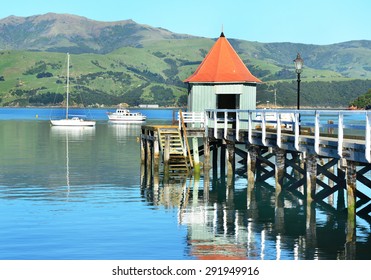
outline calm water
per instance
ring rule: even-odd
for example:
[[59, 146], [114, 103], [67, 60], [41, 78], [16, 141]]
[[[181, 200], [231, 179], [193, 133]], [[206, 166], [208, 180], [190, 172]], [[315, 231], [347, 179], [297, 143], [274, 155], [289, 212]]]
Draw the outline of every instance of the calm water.
[[[147, 175], [140, 165], [139, 145], [137, 138], [140, 134], [140, 125], [116, 125], [108, 124], [105, 117], [106, 110], [93, 110], [93, 117], [99, 120], [95, 128], [71, 129], [50, 127], [48, 120], [51, 112], [46, 109], [0, 109], [0, 248], [0, 259], [26, 260], [31, 259], [87, 259], [155, 259], [159, 260], [170, 259], [180, 260], [195, 259], [317, 259], [345, 259], [349, 257], [345, 247], [347, 218], [328, 213], [320, 207], [308, 210], [302, 202], [289, 192], [276, 200], [272, 179], [251, 194], [247, 194], [246, 179], [243, 175], [236, 175], [233, 187], [226, 186], [226, 180], [211, 173], [198, 179], [192, 178], [176, 178], [165, 184], [161, 175], [157, 178]], [[370, 224], [357, 217], [356, 259], [371, 259]], [[170, 123], [173, 111], [148, 110], [143, 113], [149, 116], [147, 123]], [[307, 211], [311, 212], [312, 221], [307, 221]]]

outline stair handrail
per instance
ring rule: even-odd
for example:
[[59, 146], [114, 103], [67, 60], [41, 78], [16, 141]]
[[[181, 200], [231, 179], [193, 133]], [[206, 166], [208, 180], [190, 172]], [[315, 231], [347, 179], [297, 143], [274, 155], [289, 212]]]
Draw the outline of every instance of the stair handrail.
[[183, 137], [185, 138], [185, 142], [187, 150], [187, 154], [189, 159], [191, 168], [193, 168], [193, 162], [192, 157], [189, 146], [188, 141], [186, 130], [185, 122], [184, 121], [182, 111], [180, 108], [179, 113], [181, 124], [182, 129], [183, 133]]

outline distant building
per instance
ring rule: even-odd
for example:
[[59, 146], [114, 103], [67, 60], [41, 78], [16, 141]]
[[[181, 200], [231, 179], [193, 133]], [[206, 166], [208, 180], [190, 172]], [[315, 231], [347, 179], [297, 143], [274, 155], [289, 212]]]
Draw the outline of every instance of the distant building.
[[140, 104], [139, 107], [142, 108], [159, 108], [159, 105], [157, 104]]
[[188, 86], [188, 111], [197, 112], [201, 112], [207, 109], [256, 109], [256, 84], [262, 82], [252, 74], [240, 58], [222, 32], [220, 36], [211, 49], [205, 58], [193, 74], [184, 81]]

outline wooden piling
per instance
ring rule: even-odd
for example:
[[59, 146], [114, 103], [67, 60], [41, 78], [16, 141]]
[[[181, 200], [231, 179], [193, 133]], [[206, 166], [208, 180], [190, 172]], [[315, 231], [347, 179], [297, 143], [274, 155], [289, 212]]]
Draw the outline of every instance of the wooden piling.
[[143, 161], [140, 166], [140, 175], [141, 181], [140, 179], [141, 185], [141, 187], [144, 187], [146, 183], [145, 180], [145, 164]]
[[154, 133], [153, 152], [153, 166], [154, 164], [153, 171], [153, 201], [154, 205], [158, 205], [159, 204], [158, 197], [160, 181], [159, 176], [160, 156], [160, 149], [159, 136], [157, 132]]
[[282, 191], [283, 189], [283, 181], [285, 173], [285, 166], [286, 154], [285, 150], [276, 147], [273, 152], [276, 155], [275, 159], [275, 228], [277, 232], [284, 233], [284, 199]]
[[152, 164], [151, 165], [152, 160], [151, 145], [150, 141], [147, 140], [146, 143], [146, 162], [147, 166], [151, 166]]
[[[303, 178], [307, 178], [305, 169], [306, 163], [305, 159], [306, 157], [306, 153], [298, 153], [298, 157], [297, 158], [298, 162], [298, 166], [301, 168], [299, 169], [304, 171], [302, 173], [297, 171], [297, 180], [301, 180]], [[300, 192], [304, 194], [305, 192], [305, 184], [303, 184], [299, 189]]]
[[213, 170], [213, 176], [215, 179], [218, 175], [218, 147], [217, 142], [213, 142], [213, 162], [212, 166]]
[[210, 181], [209, 172], [205, 172], [205, 169], [204, 171], [204, 177], [203, 194], [203, 198], [205, 203], [207, 204], [209, 202], [210, 194]]
[[156, 175], [156, 172], [153, 176], [153, 204], [155, 205], [159, 205], [159, 197], [160, 181], [159, 174], [157, 173]]
[[203, 166], [204, 170], [209, 170], [210, 168], [210, 146], [209, 137], [205, 136], [203, 137], [204, 149], [204, 162]]
[[356, 215], [356, 165], [354, 161], [347, 160], [346, 177], [347, 200], [348, 224], [349, 226], [350, 224], [352, 229], [355, 225]]
[[155, 132], [154, 137], [153, 149], [154, 151], [153, 158], [154, 156], [154, 173], [157, 174], [159, 173], [160, 159], [160, 150], [159, 137], [158, 132]]
[[151, 185], [152, 169], [152, 155], [151, 142], [147, 140], [146, 141], [146, 163], [147, 181], [147, 186], [149, 186]]
[[141, 145], [140, 146], [140, 150], [141, 164], [144, 164], [145, 162], [145, 141], [143, 137], [141, 137], [140, 141]]
[[163, 158], [164, 156], [164, 176], [165, 178], [169, 178], [169, 169], [170, 151], [170, 137], [168, 134], [165, 138], [164, 153]]
[[345, 193], [344, 189], [346, 188], [346, 159], [340, 158], [342, 159], [338, 160], [337, 176], [338, 184], [342, 184], [344, 186], [340, 188], [339, 187], [337, 194], [338, 195], [337, 200], [337, 209], [340, 210], [345, 210]]
[[315, 203], [313, 201], [307, 202], [306, 207], [306, 243], [312, 247], [317, 247], [317, 242], [316, 225], [316, 214]]
[[220, 176], [223, 178], [225, 178], [226, 166], [226, 144], [224, 139], [223, 142], [221, 146], [220, 159]]
[[228, 141], [226, 142], [227, 152], [227, 185], [230, 186], [233, 184], [234, 173], [235, 169], [235, 146], [234, 142], [230, 141]]
[[146, 181], [146, 187], [150, 187], [152, 183], [152, 169], [151, 162], [148, 164], [147, 162], [146, 169], [146, 177], [145, 175]]
[[203, 138], [204, 144], [204, 162], [203, 166], [204, 182], [204, 201], [207, 202], [209, 201], [209, 197], [210, 181], [210, 176], [209, 178], [211, 165], [210, 162], [210, 144], [208, 136]]
[[200, 178], [201, 169], [200, 164], [199, 154], [198, 139], [197, 137], [193, 137], [192, 139], [193, 157], [193, 161], [194, 175], [196, 178]]
[[247, 147], [247, 170], [248, 184], [248, 188], [254, 188], [255, 184], [255, 183], [256, 164], [259, 147], [252, 145], [251, 145]]
[[259, 218], [258, 203], [257, 204], [256, 193], [256, 189], [254, 188], [249, 188], [248, 186], [247, 191], [247, 208], [248, 212], [247, 214], [248, 218], [257, 219]]
[[306, 177], [307, 197], [307, 201], [308, 203], [312, 202], [316, 192], [316, 188], [317, 170], [317, 156], [312, 154], [306, 156]]
[[283, 233], [285, 229], [285, 225], [284, 220], [285, 220], [284, 211], [285, 210], [284, 205], [284, 196], [282, 192], [278, 192], [276, 189], [275, 202], [275, 230], [280, 233]]
[[275, 156], [276, 154], [275, 169], [275, 180], [276, 192], [280, 193], [283, 188], [283, 181], [285, 173], [285, 161], [286, 155], [285, 150], [279, 148], [275, 148], [274, 150]]
[[[334, 204], [334, 194], [332, 194], [328, 196], [328, 201], [329, 205], [333, 206]], [[335, 187], [334, 186], [334, 181], [329, 178], [328, 179], [328, 186], [331, 188]], [[329, 168], [329, 172], [332, 174], [334, 174], [334, 166], [332, 166]]]

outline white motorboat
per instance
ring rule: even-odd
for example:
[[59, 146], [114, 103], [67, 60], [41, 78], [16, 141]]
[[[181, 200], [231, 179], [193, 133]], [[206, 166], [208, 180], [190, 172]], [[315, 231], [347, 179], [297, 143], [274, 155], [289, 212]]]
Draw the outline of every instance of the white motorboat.
[[63, 119], [50, 120], [52, 126], [95, 126], [96, 122], [94, 121], [84, 120], [83, 118], [75, 116], [71, 118], [70, 119], [69, 112], [69, 72], [70, 56], [67, 52], [67, 73], [66, 94], [66, 117]]
[[131, 112], [129, 111], [131, 110], [118, 108], [115, 112], [108, 112], [107, 114], [110, 122], [129, 123], [143, 122], [146, 120], [146, 116], [142, 114], [139, 112]]

